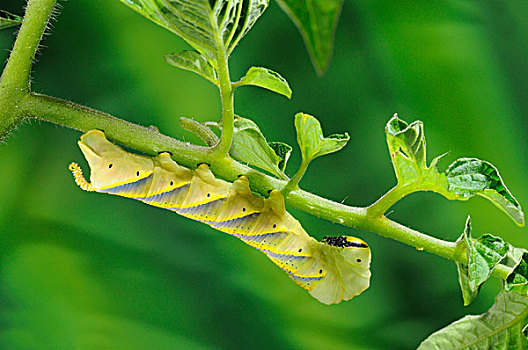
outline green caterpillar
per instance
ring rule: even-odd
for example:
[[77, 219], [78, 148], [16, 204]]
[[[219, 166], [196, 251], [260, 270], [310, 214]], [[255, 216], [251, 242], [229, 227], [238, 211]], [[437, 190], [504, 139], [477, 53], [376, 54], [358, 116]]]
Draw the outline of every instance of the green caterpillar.
[[317, 299], [326, 304], [338, 303], [343, 300], [349, 300], [369, 287], [371, 254], [368, 245], [360, 239], [352, 237], [325, 237], [320, 243], [308, 235], [297, 220], [285, 210], [284, 199], [280, 191], [272, 190], [268, 198], [263, 198], [250, 190], [248, 178], [241, 176], [232, 183], [216, 179], [205, 163], [192, 170], [178, 165], [168, 152], [161, 152], [156, 158], [130, 153], [108, 141], [102, 131], [92, 130], [82, 136], [78, 144], [89, 164], [91, 171], [89, 184], [84, 178], [77, 163], [70, 164], [76, 183], [84, 190], [113, 194], [138, 200], [151, 205], [171, 210], [181, 215], [204, 223], [216, 229], [237, 237], [249, 245], [263, 252], [273, 262], [288, 274], [291, 279]]

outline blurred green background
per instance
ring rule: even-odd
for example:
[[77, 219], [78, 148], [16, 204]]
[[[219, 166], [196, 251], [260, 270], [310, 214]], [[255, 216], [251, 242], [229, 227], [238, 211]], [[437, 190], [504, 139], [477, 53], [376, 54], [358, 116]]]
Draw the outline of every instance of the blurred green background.
[[[328, 307], [317, 302], [260, 253], [236, 239], [177, 215], [123, 198], [83, 192], [75, 185], [67, 166], [74, 159], [87, 169], [76, 143], [80, 132], [35, 121], [20, 126], [0, 147], [0, 349], [194, 349], [198, 348], [414, 349], [430, 333], [469, 313], [481, 313], [488, 309], [501, 285], [493, 278], [470, 307], [463, 307], [454, 263], [370, 233], [349, 229], [293, 210], [309, 233], [320, 239], [324, 234], [353, 234], [369, 242], [373, 252], [371, 288], [351, 301]], [[528, 2], [485, 0], [478, 2], [456, 0], [436, 2], [350, 0], [345, 2], [337, 31], [333, 60], [325, 77], [317, 78], [296, 28], [274, 2], [231, 56], [231, 76], [236, 81], [252, 65], [266, 66], [285, 76], [294, 91], [292, 100], [251, 86], [236, 92], [237, 113], [255, 120], [269, 140], [295, 144], [293, 114], [302, 111], [319, 117], [327, 134], [348, 131], [352, 139], [344, 150], [313, 162], [301, 187], [331, 199], [353, 205], [369, 205], [395, 183], [382, 129], [394, 112], [409, 122], [419, 119], [425, 123], [430, 158], [450, 150], [440, 169], [460, 156], [475, 156], [494, 163], [521, 205], [528, 206], [527, 138], [528, 134]], [[61, 10], [42, 46], [33, 73], [33, 90], [84, 104], [136, 123], [157, 126], [161, 132], [183, 140], [198, 141], [179, 128], [178, 117], [185, 116], [202, 121], [219, 119], [220, 104], [216, 88], [200, 77], [164, 64], [163, 54], [188, 48], [183, 41], [115, 1], [61, 1]], [[473, 217], [474, 234], [494, 233], [518, 246], [528, 247], [527, 228], [517, 228], [505, 215], [483, 199], [452, 203], [433, 193], [413, 194], [394, 207], [390, 218], [443, 239], [454, 240], [459, 236], [468, 213]], [[0, 60], [5, 63], [17, 29], [0, 31]], [[0, 8], [21, 15], [24, 1], [3, 0]], [[292, 176], [300, 159], [297, 148], [286, 171]]]

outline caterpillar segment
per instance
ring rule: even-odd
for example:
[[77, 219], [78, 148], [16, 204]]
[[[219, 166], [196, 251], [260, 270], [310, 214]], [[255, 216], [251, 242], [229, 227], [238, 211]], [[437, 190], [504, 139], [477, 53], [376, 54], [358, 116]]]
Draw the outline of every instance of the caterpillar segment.
[[218, 230], [236, 237], [265, 254], [270, 260], [287, 273], [292, 280], [321, 302], [331, 304], [350, 299], [368, 288], [370, 277], [370, 249], [364, 241], [353, 237], [326, 237], [320, 242], [309, 236], [298, 221], [285, 210], [284, 198], [279, 191], [272, 190], [268, 199], [251, 192], [247, 177], [241, 176], [232, 183], [215, 178], [207, 164], [201, 164], [193, 171], [172, 161], [170, 152], [162, 152], [154, 158], [131, 153], [108, 141], [102, 131], [92, 130], [82, 136], [78, 144], [90, 167], [90, 183], [85, 180], [77, 163], [70, 164], [76, 183], [84, 190], [113, 194], [138, 200], [147, 204], [170, 210], [188, 218], [202, 222]]

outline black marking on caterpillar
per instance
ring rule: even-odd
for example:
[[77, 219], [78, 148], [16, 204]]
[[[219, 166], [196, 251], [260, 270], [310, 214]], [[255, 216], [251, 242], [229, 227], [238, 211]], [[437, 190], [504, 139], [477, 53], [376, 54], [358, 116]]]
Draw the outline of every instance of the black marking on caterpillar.
[[172, 161], [170, 152], [161, 152], [154, 158], [128, 152], [108, 141], [102, 131], [92, 130], [83, 135], [78, 143], [90, 166], [90, 184], [85, 180], [77, 163], [70, 164], [76, 183], [84, 190], [113, 194], [139, 200], [147, 204], [170, 210], [184, 216], [204, 223], [218, 230], [234, 236], [263, 253], [295, 282], [320, 301], [327, 304], [348, 300], [364, 291], [369, 286], [370, 272], [370, 249], [366, 243], [355, 237], [325, 237], [321, 243], [308, 235], [297, 220], [285, 210], [284, 198], [279, 191], [270, 190], [268, 199], [251, 192], [247, 176], [241, 176], [232, 183], [215, 178], [208, 164], [202, 163], [193, 171]]
[[322, 242], [323, 242], [329, 245], [342, 248], [345, 247], [349, 247], [368, 248], [368, 245], [364, 242], [360, 240], [350, 239], [346, 236], [324, 236]]

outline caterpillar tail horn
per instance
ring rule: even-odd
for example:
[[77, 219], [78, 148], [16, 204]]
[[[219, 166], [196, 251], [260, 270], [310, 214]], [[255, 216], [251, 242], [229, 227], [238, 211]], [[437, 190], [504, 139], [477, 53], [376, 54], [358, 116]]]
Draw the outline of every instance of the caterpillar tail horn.
[[91, 192], [95, 191], [95, 188], [84, 178], [82, 170], [78, 164], [74, 162], [73, 162], [69, 165], [69, 169], [72, 173], [74, 177], [76, 183], [82, 190], [86, 191]]

